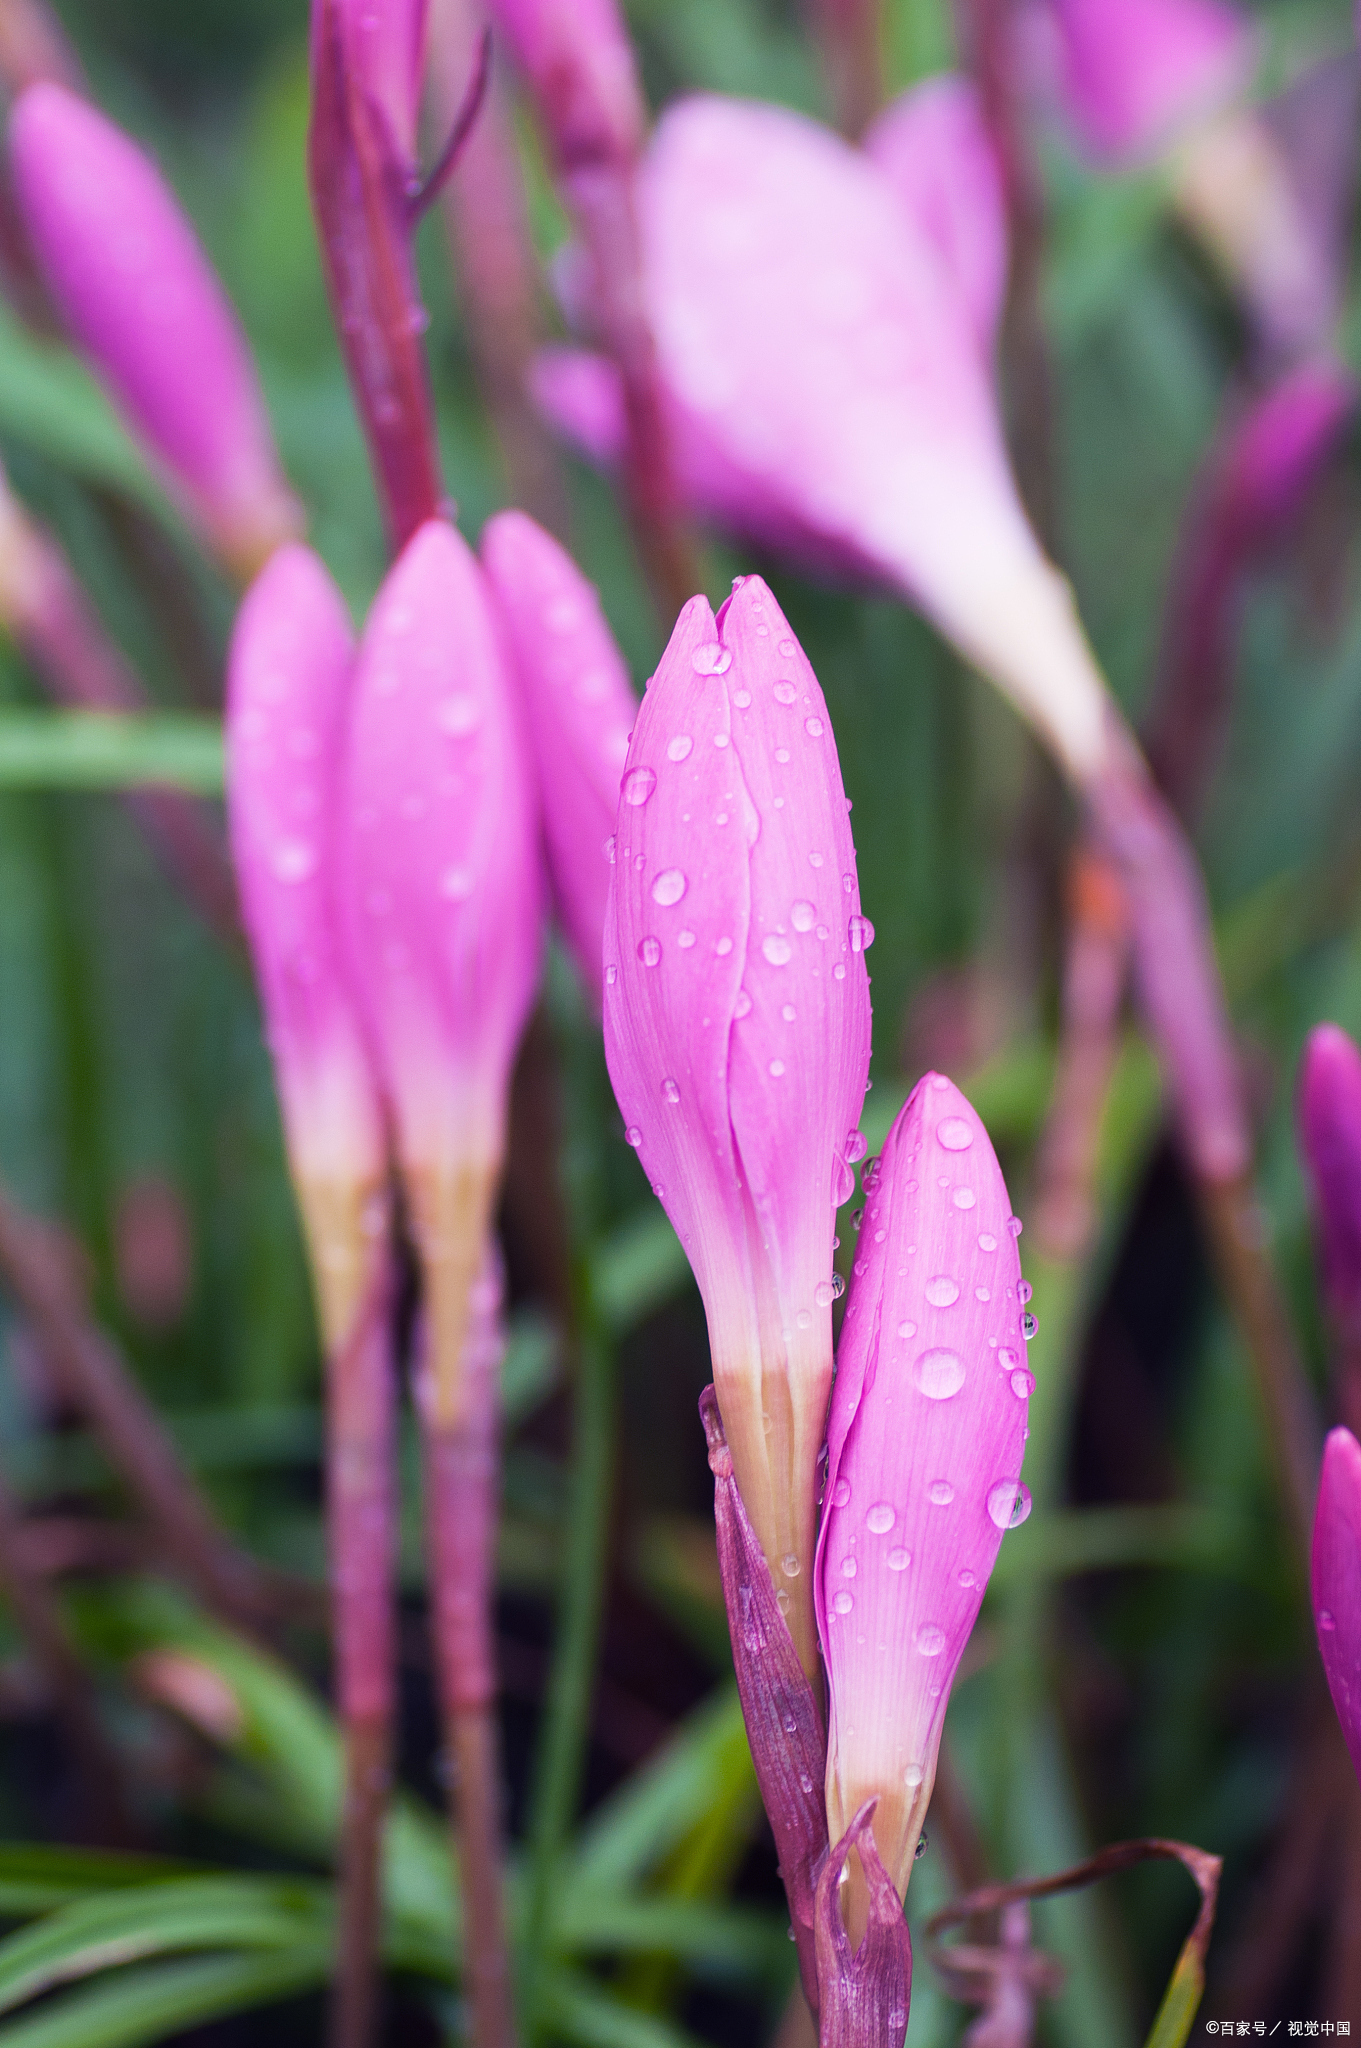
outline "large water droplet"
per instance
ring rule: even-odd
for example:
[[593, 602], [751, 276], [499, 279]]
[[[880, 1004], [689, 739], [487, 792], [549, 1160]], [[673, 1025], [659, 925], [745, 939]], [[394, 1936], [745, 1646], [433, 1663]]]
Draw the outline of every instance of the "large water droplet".
[[792, 705], [796, 700], [798, 694], [796, 686], [791, 682], [783, 679], [776, 682], [773, 693], [777, 702], [783, 705]]
[[654, 936], [647, 936], [640, 941], [637, 948], [637, 956], [643, 964], [650, 968], [656, 966], [660, 960], [662, 948], [659, 941]]
[[622, 787], [623, 800], [628, 806], [639, 807], [646, 803], [656, 787], [656, 773], [649, 767], [640, 767], [630, 771], [625, 777]]
[[986, 1502], [988, 1514], [994, 1525], [1005, 1531], [1018, 1526], [1026, 1520], [1031, 1512], [1032, 1498], [1028, 1488], [1018, 1480], [1005, 1480], [995, 1483], [989, 1490]]
[[732, 653], [715, 640], [698, 645], [692, 653], [692, 669], [700, 675], [723, 675], [732, 665]]
[[663, 1080], [662, 1089], [665, 1100], [672, 1105], [678, 1104], [681, 1099], [680, 1089], [676, 1081], [669, 1077]]
[[851, 951], [856, 954], [861, 954], [872, 945], [875, 935], [874, 928], [870, 920], [862, 915], [854, 915], [849, 919], [848, 932]]
[[885, 1562], [890, 1570], [900, 1572], [908, 1568], [911, 1562], [911, 1554], [906, 1548], [894, 1548], [888, 1552]]
[[931, 1483], [927, 1490], [928, 1498], [932, 1505], [944, 1507], [951, 1504], [955, 1496], [955, 1489], [949, 1481], [942, 1479]]
[[639, 1126], [631, 1125], [626, 1130], [625, 1134], [627, 1143], [632, 1147], [636, 1149], [640, 1147], [643, 1140], [643, 1135]]
[[931, 1305], [942, 1308], [953, 1305], [959, 1298], [960, 1289], [957, 1283], [951, 1276], [941, 1274], [933, 1277], [928, 1281], [924, 1290], [926, 1299]]
[[690, 735], [677, 735], [670, 740], [667, 749], [668, 759], [676, 763], [683, 762], [691, 753], [693, 746], [693, 741]]
[[923, 1765], [916, 1763], [908, 1765], [904, 1772], [904, 1784], [910, 1789], [915, 1789], [923, 1782], [925, 1773]]
[[916, 1631], [915, 1644], [917, 1651], [925, 1657], [935, 1657], [942, 1653], [946, 1644], [945, 1631], [937, 1625], [928, 1623], [923, 1625]]
[[841, 1273], [833, 1272], [831, 1284], [834, 1298], [839, 1298], [844, 1294], [846, 1283]]
[[832, 1505], [839, 1508], [843, 1508], [849, 1503], [851, 1496], [851, 1488], [848, 1480], [843, 1478], [838, 1480], [832, 1495]]
[[944, 1148], [951, 1151], [961, 1151], [970, 1147], [973, 1141], [973, 1129], [966, 1119], [956, 1116], [944, 1118], [936, 1127], [936, 1137]]
[[844, 1148], [844, 1154], [848, 1163], [853, 1165], [866, 1156], [868, 1148], [868, 1140], [863, 1132], [856, 1128], [847, 1133]]
[[840, 1615], [847, 1615], [852, 1611], [854, 1603], [853, 1597], [850, 1592], [843, 1589], [838, 1591], [833, 1598], [832, 1605], [835, 1612]]
[[866, 1516], [866, 1525], [870, 1532], [877, 1535], [885, 1534], [892, 1528], [896, 1518], [894, 1508], [888, 1502], [878, 1502], [871, 1507]]
[[964, 1361], [956, 1352], [944, 1348], [932, 1348], [919, 1356], [914, 1369], [915, 1384], [924, 1395], [935, 1400], [943, 1400], [954, 1396], [964, 1384], [966, 1373]]
[[1032, 1341], [1038, 1332], [1038, 1319], [1032, 1312], [1028, 1311], [1022, 1316], [1022, 1332], [1024, 1340], [1028, 1343]]
[[798, 1576], [801, 1568], [798, 1556], [794, 1552], [785, 1554], [781, 1560], [781, 1569], [786, 1577], [791, 1578]]
[[1019, 1368], [1010, 1374], [1010, 1383], [1013, 1394], [1019, 1399], [1028, 1399], [1035, 1386], [1034, 1375], [1026, 1368]]
[[791, 921], [795, 930], [801, 933], [805, 933], [811, 930], [816, 922], [816, 910], [813, 903], [801, 899], [793, 904], [791, 912]]
[[773, 966], [780, 967], [787, 965], [793, 956], [793, 949], [789, 940], [780, 934], [770, 934], [762, 941], [762, 953], [767, 962]]
[[977, 1241], [980, 1249], [988, 1253], [996, 1252], [998, 1241], [994, 1235], [985, 1232], [980, 1234]]
[[1017, 1291], [1017, 1298], [1023, 1304], [1027, 1303], [1033, 1296], [1033, 1286], [1023, 1278], [1018, 1284]]
[[687, 878], [681, 869], [670, 869], [659, 874], [653, 884], [651, 892], [652, 899], [662, 907], [672, 907], [684, 896], [687, 886]]
[[834, 1155], [832, 1186], [832, 1202], [834, 1207], [838, 1208], [851, 1198], [855, 1190], [855, 1176], [849, 1164], [839, 1155]]

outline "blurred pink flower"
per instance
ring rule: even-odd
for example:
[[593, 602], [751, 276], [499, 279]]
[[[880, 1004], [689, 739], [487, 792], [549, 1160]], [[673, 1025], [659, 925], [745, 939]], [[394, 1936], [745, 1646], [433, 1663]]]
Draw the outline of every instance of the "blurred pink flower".
[[[878, 1797], [872, 1830], [884, 1865], [903, 1895], [932, 1787], [951, 1684], [1005, 1532], [1028, 1513], [1029, 1496], [1019, 1482], [1032, 1380], [1023, 1332], [1024, 1290], [1007, 1190], [986, 1131], [972, 1106], [946, 1077], [929, 1073], [917, 1086], [891, 1130], [877, 1167], [866, 1174], [867, 1198], [831, 1404], [825, 1500], [816, 1565], [817, 1617], [831, 1688], [827, 1792], [829, 1836], [836, 1841], [868, 1798]], [[853, 1894], [848, 1924], [858, 1940]]]
[[[812, 120], [778, 107], [701, 96], [675, 104], [660, 122], [637, 179], [646, 290], [683, 488], [698, 510], [811, 566], [855, 571], [907, 593], [964, 652], [1007, 691], [1081, 782], [1106, 753], [1105, 691], [1079, 628], [1067, 585], [1046, 561], [1024, 516], [1010, 471], [988, 364], [977, 344], [976, 316], [934, 243], [874, 163]], [[616, 458], [624, 437], [621, 385], [607, 362], [555, 353], [541, 360], [535, 390], [548, 411], [598, 457]]]
[[372, 1230], [365, 1227], [364, 1209], [382, 1201], [387, 1152], [377, 1082], [347, 979], [336, 884], [340, 783], [354, 646], [346, 606], [317, 556], [293, 543], [278, 551], [250, 589], [238, 613], [229, 656], [227, 694], [228, 809], [232, 848], [280, 1096], [291, 1165], [316, 1252], [322, 1311], [330, 1345], [342, 1343], [356, 1313]]
[[1319, 1646], [1333, 1701], [1356, 1771], [1361, 1778], [1361, 1445], [1348, 1429], [1335, 1428], [1325, 1442], [1313, 1537], [1311, 1582], [1313, 1610]]
[[234, 571], [250, 575], [302, 523], [301, 511], [283, 476], [254, 366], [237, 318], [184, 213], [149, 158], [95, 108], [59, 84], [39, 83], [22, 94], [10, 119], [10, 158], [16, 194], [43, 280], [60, 315], [134, 433], [154, 458], [172, 491]]
[[909, 218], [933, 245], [970, 315], [979, 347], [986, 360], [991, 360], [1007, 293], [1009, 257], [1005, 191], [997, 158], [974, 85], [958, 75], [946, 74], [925, 80], [897, 99], [879, 116], [863, 138], [863, 149], [892, 187]]
[[816, 1671], [811, 1575], [816, 1513], [813, 1481], [830, 1388], [833, 1212], [851, 1193], [870, 1049], [868, 982], [863, 954], [874, 933], [860, 910], [854, 851], [830, 718], [815, 676], [764, 582], [744, 578], [716, 617], [702, 596], [686, 605], [639, 711], [625, 771], [605, 941], [605, 1046], [611, 1077], [632, 1143], [689, 1256], [704, 1296], [717, 1394], [738, 1483], [806, 1670]]
[[508, 44], [517, 67], [531, 86], [560, 175], [566, 176], [607, 163], [631, 161], [641, 144], [646, 118], [629, 33], [614, 0], [489, 0], [488, 13]]
[[1153, 157], [1199, 119], [1220, 109], [1249, 79], [1255, 55], [1253, 34], [1246, 19], [1222, 0], [1052, 0], [1060, 39], [1063, 81], [1070, 113], [1081, 137], [1094, 156], [1110, 163], [1133, 163]]
[[1351, 1038], [1335, 1024], [1325, 1023], [1312, 1030], [1304, 1048], [1299, 1087], [1298, 1122], [1300, 1149], [1308, 1181], [1328, 1305], [1344, 1337], [1353, 1345], [1361, 1340], [1361, 1053]]
[[502, 1160], [510, 1067], [534, 990], [540, 947], [541, 883], [529, 767], [482, 570], [452, 525], [433, 520], [418, 530], [390, 572], [370, 613], [356, 663], [342, 806], [342, 883], [352, 976], [382, 1079], [426, 1288], [433, 1425], [447, 1428], [459, 1419], [461, 1365], [472, 1287], [481, 1264]]
[[509, 511], [496, 515], [482, 531], [482, 561], [504, 628], [524, 707], [537, 773], [538, 801], [554, 900], [585, 985], [598, 1010], [602, 999], [602, 948], [610, 868], [606, 847], [614, 832], [622, 774], [638, 706], [626, 669], [592, 587], [563, 548], [523, 512]]

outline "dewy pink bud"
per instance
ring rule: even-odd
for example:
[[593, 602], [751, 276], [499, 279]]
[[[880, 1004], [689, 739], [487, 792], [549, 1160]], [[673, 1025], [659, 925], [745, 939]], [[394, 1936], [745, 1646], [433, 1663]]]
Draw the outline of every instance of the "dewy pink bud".
[[607, 1062], [630, 1140], [685, 1246], [704, 1296], [718, 1399], [742, 1498], [769, 1565], [806, 1671], [817, 1670], [810, 1580], [815, 1524], [814, 1474], [830, 1389], [833, 1211], [851, 1192], [871, 1042], [865, 949], [874, 934], [860, 910], [854, 851], [830, 718], [814, 673], [764, 582], [742, 579], [716, 618], [702, 596], [686, 605], [639, 711], [624, 776], [606, 928], [604, 1025]]
[[1133, 163], [1153, 156], [1197, 120], [1217, 110], [1247, 82], [1253, 62], [1253, 38], [1247, 22], [1221, 0], [1054, 0], [1068, 105], [1082, 139], [1095, 156], [1112, 163]]
[[10, 120], [9, 143], [15, 190], [43, 280], [71, 335], [212, 545], [238, 574], [253, 573], [281, 540], [300, 530], [302, 515], [281, 471], [255, 369], [240, 325], [188, 222], [154, 165], [133, 142], [92, 106], [58, 84], [41, 83], [23, 93]]
[[482, 561], [500, 613], [524, 704], [537, 770], [539, 803], [554, 898], [585, 985], [599, 1008], [602, 991], [602, 948], [610, 869], [607, 845], [613, 838], [623, 771], [638, 704], [596, 594], [562, 547], [524, 513], [510, 511], [495, 516], [483, 530]]
[[921, 82], [889, 106], [864, 136], [863, 149], [893, 188], [906, 212], [937, 250], [971, 316], [978, 344], [986, 359], [992, 357], [1007, 290], [1009, 253], [1005, 194], [997, 158], [975, 87], [962, 77], [946, 74]]
[[1361, 1342], [1361, 1051], [1340, 1027], [1326, 1022], [1309, 1033], [1302, 1062], [1297, 1112], [1300, 1149], [1308, 1180], [1319, 1245], [1325, 1292], [1331, 1312], [1349, 1346]]
[[508, 43], [516, 64], [533, 89], [560, 173], [567, 176], [598, 164], [629, 162], [640, 147], [645, 124], [645, 113], [629, 34], [614, 0], [489, 0], [488, 12]]
[[1333, 1701], [1358, 1777], [1361, 1773], [1361, 1446], [1348, 1429], [1336, 1427], [1326, 1439], [1313, 1535], [1311, 1585], [1314, 1616], [1321, 1654]]
[[382, 1072], [427, 1292], [433, 1426], [450, 1427], [460, 1419], [460, 1374], [470, 1291], [481, 1263], [503, 1151], [510, 1066], [534, 989], [540, 942], [541, 891], [531, 781], [483, 573], [453, 526], [431, 520], [407, 544], [376, 599], [357, 659], [345, 781], [342, 868], [352, 971]]
[[829, 1417], [826, 1491], [816, 1570], [817, 1616], [831, 1690], [827, 1791], [829, 1836], [839, 1838], [866, 1798], [878, 1796], [873, 1829], [883, 1863], [904, 1894], [934, 1777], [950, 1687], [1006, 1529], [1025, 1517], [1030, 1499], [1019, 1483], [1032, 1378], [1026, 1362], [1020, 1265], [1007, 1191], [988, 1135], [972, 1106], [947, 1078], [931, 1073], [918, 1084], [890, 1133], [869, 1188]]
[[309, 1230], [329, 1350], [341, 1346], [359, 1309], [371, 1237], [362, 1212], [382, 1195], [386, 1150], [377, 1088], [345, 978], [335, 881], [337, 808], [354, 643], [343, 601], [317, 557], [296, 543], [279, 550], [251, 588], [237, 617], [228, 663], [227, 726], [229, 823], [244, 917], [256, 966], [284, 1117], [290, 1159]]

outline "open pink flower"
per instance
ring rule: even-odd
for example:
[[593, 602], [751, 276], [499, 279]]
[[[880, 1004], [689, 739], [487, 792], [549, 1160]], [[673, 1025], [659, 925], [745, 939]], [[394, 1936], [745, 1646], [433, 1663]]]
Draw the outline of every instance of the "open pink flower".
[[1109, 163], [1134, 163], [1155, 155], [1196, 120], [1217, 110], [1247, 82], [1254, 58], [1254, 40], [1246, 19], [1221, 0], [1052, 0], [1060, 38], [1066, 99], [1075, 125], [1092, 154]]
[[494, 517], [483, 530], [481, 556], [503, 625], [523, 700], [537, 773], [539, 805], [554, 899], [585, 985], [599, 1008], [602, 991], [602, 947], [610, 871], [607, 847], [614, 834], [620, 784], [638, 706], [626, 669], [594, 591], [564, 549], [526, 514], [510, 510]]
[[1361, 1052], [1347, 1034], [1334, 1024], [1321, 1024], [1310, 1033], [1303, 1057], [1298, 1098], [1298, 1124], [1301, 1153], [1310, 1187], [1326, 1295], [1341, 1332], [1353, 1344], [1361, 1339]]
[[[816, 1559], [817, 1618], [831, 1688], [827, 1792], [829, 1836], [842, 1836], [865, 1799], [878, 1798], [872, 1829], [884, 1866], [904, 1894], [932, 1785], [951, 1684], [1006, 1529], [1025, 1517], [1030, 1499], [1019, 1481], [1033, 1377], [1026, 1363], [1023, 1287], [1008, 1194], [986, 1131], [972, 1106], [946, 1077], [928, 1073], [912, 1093], [871, 1172], [830, 1412], [825, 1503]], [[854, 1895], [849, 1928], [857, 1939]]]
[[704, 1295], [717, 1394], [740, 1489], [807, 1671], [817, 1668], [810, 1582], [815, 1524], [814, 1476], [831, 1376], [833, 1212], [850, 1192], [871, 1045], [865, 953], [873, 931], [860, 912], [854, 852], [830, 719], [816, 677], [764, 582], [742, 579], [716, 618], [702, 596], [685, 607], [638, 714], [624, 778], [605, 942], [605, 1045], [610, 1074], [631, 1142], [684, 1244]]
[[39, 269], [60, 315], [133, 431], [153, 456], [171, 489], [233, 568], [248, 574], [301, 525], [301, 513], [282, 473], [248, 345], [224, 292], [178, 204], [146, 154], [89, 103], [57, 83], [39, 83], [23, 93], [10, 120], [9, 145], [15, 190]]
[[1313, 1536], [1311, 1583], [1313, 1609], [1320, 1650], [1333, 1701], [1358, 1777], [1361, 1773], [1361, 1446], [1349, 1430], [1336, 1427], [1326, 1439]]
[[459, 1375], [471, 1290], [480, 1265], [503, 1153], [508, 1075], [535, 984], [540, 944], [541, 881], [534, 832], [532, 783], [482, 570], [453, 526], [431, 520], [407, 544], [378, 594], [361, 642], [355, 673], [342, 811], [342, 871], [351, 971], [382, 1077], [427, 1290], [426, 1306], [436, 1381], [431, 1394], [432, 1421], [444, 1427], [459, 1417]]
[[[1104, 692], [1063, 581], [1046, 561], [1024, 516], [1011, 475], [988, 364], [978, 346], [976, 318], [939, 250], [874, 163], [815, 122], [779, 107], [699, 96], [674, 105], [659, 123], [636, 180], [646, 289], [682, 484], [695, 507], [724, 524], [817, 567], [848, 568], [907, 593], [968, 656], [1005, 688], [1081, 782], [1105, 756]], [[609, 363], [557, 353], [541, 361], [535, 388], [544, 406], [597, 454], [616, 458], [624, 439], [622, 388]]]
[[243, 913], [254, 957], [284, 1117], [289, 1154], [316, 1257], [320, 1301], [330, 1349], [345, 1340], [358, 1307], [374, 1236], [364, 1211], [382, 1198], [387, 1154], [378, 1088], [344, 966], [335, 870], [340, 780], [354, 647], [346, 606], [317, 556], [296, 543], [279, 550], [249, 591], [237, 618], [228, 665], [227, 724], [229, 821]]
[[863, 140], [864, 151], [894, 189], [905, 212], [936, 249], [970, 315], [980, 350], [990, 361], [1006, 297], [1009, 260], [1006, 200], [998, 160], [974, 85], [959, 75], [944, 74], [925, 80], [895, 100], [870, 127]]

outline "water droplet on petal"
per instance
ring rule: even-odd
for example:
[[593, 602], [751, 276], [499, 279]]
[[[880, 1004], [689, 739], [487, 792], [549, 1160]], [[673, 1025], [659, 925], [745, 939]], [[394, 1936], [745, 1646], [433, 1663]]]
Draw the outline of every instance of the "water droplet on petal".
[[922, 1353], [916, 1361], [914, 1372], [915, 1384], [922, 1393], [932, 1400], [944, 1400], [956, 1395], [965, 1382], [966, 1370], [963, 1359], [951, 1349], [933, 1348]]
[[1022, 1332], [1024, 1340], [1028, 1343], [1032, 1341], [1038, 1332], [1038, 1319], [1032, 1312], [1028, 1311], [1022, 1316]]
[[900, 1572], [908, 1568], [911, 1562], [911, 1554], [906, 1548], [896, 1547], [888, 1552], [885, 1562], [890, 1570]]
[[734, 1002], [734, 1015], [737, 1019], [741, 1019], [748, 1015], [753, 1007], [751, 997], [745, 989], [740, 989]]
[[628, 1127], [625, 1134], [627, 1143], [632, 1147], [636, 1149], [640, 1147], [643, 1140], [643, 1135], [640, 1127], [633, 1125]]
[[852, 1594], [844, 1589], [838, 1591], [834, 1597], [832, 1603], [833, 1608], [836, 1613], [843, 1616], [848, 1614], [852, 1611], [854, 1603]]
[[985, 1232], [980, 1234], [977, 1241], [980, 1249], [987, 1253], [996, 1252], [998, 1241], [994, 1235]]
[[1319, 1608], [1317, 1619], [1319, 1629], [1326, 1632], [1330, 1632], [1336, 1630], [1336, 1620], [1334, 1615], [1330, 1610]]
[[791, 1578], [798, 1576], [800, 1571], [800, 1562], [798, 1556], [791, 1552], [785, 1554], [781, 1560], [781, 1569], [785, 1576]]
[[869, 919], [861, 915], [854, 915], [849, 919], [848, 932], [851, 951], [856, 954], [861, 954], [872, 945], [875, 935], [875, 930]]
[[955, 1188], [952, 1199], [953, 1204], [957, 1209], [964, 1210], [972, 1209], [976, 1204], [976, 1196], [974, 1190], [965, 1186]]
[[1018, 1480], [1004, 1480], [993, 1484], [987, 1495], [987, 1511], [993, 1524], [1004, 1531], [1018, 1526], [1027, 1519], [1031, 1511], [1032, 1499], [1028, 1488]]
[[853, 1165], [865, 1157], [868, 1150], [868, 1141], [863, 1132], [856, 1128], [847, 1133], [844, 1148], [844, 1155], [848, 1163]]
[[872, 1534], [880, 1535], [888, 1532], [892, 1527], [896, 1518], [894, 1508], [888, 1502], [879, 1502], [871, 1507], [866, 1516], [866, 1525]]
[[683, 950], [690, 950], [696, 943], [696, 935], [692, 930], [684, 929], [678, 934], [677, 941], [678, 947]]
[[786, 1070], [785, 1063], [779, 1059], [773, 1059], [769, 1064], [768, 1071], [773, 1078], [781, 1078]]
[[972, 1146], [974, 1133], [972, 1127], [966, 1119], [956, 1116], [944, 1118], [936, 1128], [937, 1139], [944, 1148], [951, 1151], [962, 1151]]
[[821, 719], [815, 716], [809, 716], [804, 723], [804, 728], [809, 737], [816, 738], [822, 737], [825, 729]]
[[829, 1308], [835, 1298], [831, 1281], [819, 1282], [814, 1291], [814, 1299], [817, 1306], [821, 1308]]
[[791, 1604], [789, 1595], [782, 1587], [776, 1593], [777, 1604], [782, 1614], [786, 1614], [789, 1610]]
[[897, 1334], [900, 1338], [906, 1340], [914, 1336], [917, 1332], [917, 1326], [915, 1322], [910, 1320], [906, 1320], [898, 1324]]
[[849, 1503], [851, 1496], [851, 1488], [848, 1480], [843, 1478], [838, 1480], [832, 1496], [832, 1505], [839, 1508], [843, 1508]]
[[1018, 1238], [1022, 1234], [1023, 1226], [1021, 1219], [1013, 1215], [1007, 1220], [1007, 1229], [1013, 1236]]
[[655, 937], [647, 936], [640, 941], [637, 948], [637, 956], [644, 965], [650, 968], [658, 964], [662, 951], [660, 943]]
[[915, 1645], [919, 1653], [926, 1657], [934, 1657], [940, 1655], [945, 1648], [946, 1638], [944, 1630], [937, 1625], [928, 1623], [921, 1626], [916, 1632]]
[[1033, 1390], [1035, 1383], [1034, 1375], [1026, 1368], [1018, 1368], [1010, 1375], [1010, 1384], [1014, 1395], [1020, 1399], [1027, 1399]]
[[732, 653], [717, 641], [701, 643], [691, 654], [693, 672], [703, 675], [723, 675], [732, 665]]
[[787, 965], [793, 956], [793, 948], [788, 939], [779, 934], [770, 934], [762, 941], [762, 953], [767, 962], [773, 966], [780, 967]]
[[656, 773], [649, 767], [639, 767], [629, 772], [624, 779], [622, 790], [623, 801], [629, 806], [638, 807], [646, 804], [656, 787]]
[[679, 1086], [673, 1078], [667, 1077], [662, 1084], [662, 1092], [667, 1102], [673, 1105], [678, 1104], [681, 1098]]
[[801, 899], [793, 904], [791, 912], [791, 921], [795, 930], [801, 933], [805, 933], [811, 930], [816, 922], [816, 910], [813, 903]]
[[668, 760], [677, 763], [683, 762], [692, 751], [693, 741], [690, 735], [677, 735], [670, 740], [667, 749]]
[[963, 1568], [957, 1575], [957, 1583], [965, 1590], [972, 1588], [976, 1583], [976, 1575], [971, 1569]]
[[616, 964], [611, 964], [606, 967], [605, 974], [605, 981], [608, 986], [614, 986], [617, 981], [617, 974], [618, 972]]
[[932, 1305], [941, 1308], [951, 1306], [959, 1299], [960, 1289], [957, 1283], [951, 1276], [941, 1274], [933, 1277], [927, 1282], [924, 1292], [926, 1300]]
[[752, 700], [751, 693], [744, 689], [738, 689], [733, 694], [732, 701], [737, 708], [744, 710], [750, 707]]
[[715, 953], [720, 957], [727, 957], [733, 951], [733, 941], [731, 937], [723, 936], [715, 944]]
[[832, 1202], [834, 1207], [838, 1208], [851, 1198], [855, 1190], [855, 1177], [851, 1168], [840, 1155], [834, 1155], [832, 1186]]
[[792, 705], [796, 700], [798, 693], [796, 686], [790, 681], [781, 679], [775, 683], [773, 693], [776, 701], [783, 705]]
[[1017, 1297], [1022, 1304], [1027, 1303], [1033, 1296], [1033, 1286], [1023, 1278], [1018, 1284], [1017, 1291]]
[[842, 1561], [841, 1570], [842, 1576], [846, 1578], [853, 1578], [857, 1576], [858, 1566], [856, 1558], [852, 1555], [848, 1555]]
[[955, 1496], [955, 1489], [949, 1481], [941, 1479], [931, 1483], [928, 1489], [928, 1498], [932, 1505], [944, 1507], [951, 1504]]
[[843, 1276], [839, 1273], [833, 1273], [831, 1284], [834, 1298], [839, 1298], [844, 1294], [846, 1284]]
[[659, 874], [653, 884], [651, 892], [652, 899], [662, 907], [672, 907], [684, 896], [687, 886], [687, 878], [681, 869], [671, 869]]
[[909, 1788], [914, 1789], [922, 1783], [925, 1775], [923, 1765], [914, 1763], [907, 1766], [904, 1772], [904, 1783]]

